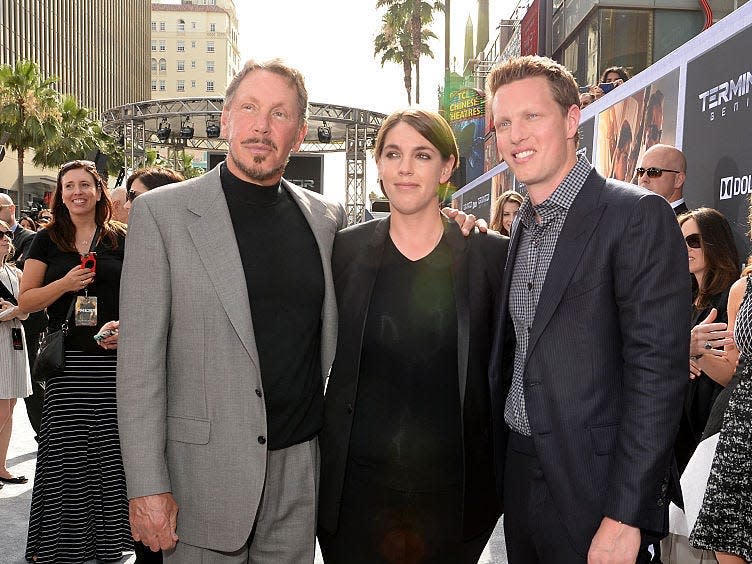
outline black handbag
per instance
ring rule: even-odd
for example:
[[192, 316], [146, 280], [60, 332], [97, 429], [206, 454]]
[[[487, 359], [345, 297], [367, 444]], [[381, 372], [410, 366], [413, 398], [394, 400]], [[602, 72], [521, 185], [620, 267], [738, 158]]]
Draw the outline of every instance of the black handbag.
[[43, 383], [50, 377], [62, 372], [65, 366], [64, 342], [69, 330], [68, 321], [73, 311], [77, 295], [74, 296], [65, 319], [60, 329], [51, 332], [48, 327], [39, 335], [39, 346], [37, 355], [31, 372], [32, 380], [39, 383]]

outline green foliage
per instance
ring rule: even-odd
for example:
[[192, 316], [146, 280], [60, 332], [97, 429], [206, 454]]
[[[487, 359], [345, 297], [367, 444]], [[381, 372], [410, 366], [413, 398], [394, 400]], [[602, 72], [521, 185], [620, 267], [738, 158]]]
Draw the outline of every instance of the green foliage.
[[18, 201], [24, 202], [23, 185], [25, 154], [29, 149], [34, 151], [33, 163], [38, 166], [54, 169], [71, 160], [85, 158], [96, 149], [110, 156], [109, 167], [111, 172], [116, 172], [123, 164], [123, 150], [114, 139], [104, 133], [100, 122], [93, 118], [89, 109], [80, 106], [74, 97], [60, 95], [54, 86], [57, 81], [56, 77], [42, 77], [37, 63], [27, 60], [18, 62], [14, 65], [0, 65], [0, 131], [10, 134], [6, 145], [18, 153]]

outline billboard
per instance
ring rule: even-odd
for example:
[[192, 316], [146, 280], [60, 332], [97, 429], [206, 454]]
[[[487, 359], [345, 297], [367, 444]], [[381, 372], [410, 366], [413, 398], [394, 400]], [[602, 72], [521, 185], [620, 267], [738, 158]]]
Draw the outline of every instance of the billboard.
[[[635, 170], [647, 148], [657, 143], [674, 145], [683, 151], [687, 159], [687, 177], [684, 187], [684, 197], [690, 209], [706, 206], [720, 210], [732, 225], [741, 256], [747, 257], [749, 248], [749, 227], [747, 219], [752, 189], [752, 88], [752, 64], [741, 54], [750, 52], [752, 45], [752, 3], [747, 3], [679, 48], [581, 111], [580, 149], [602, 175], [635, 182]], [[503, 189], [525, 189], [514, 180], [506, 164], [489, 158], [490, 170], [454, 193], [454, 206], [479, 209], [485, 199], [478, 191], [485, 185], [489, 195], [489, 206]], [[486, 134], [486, 152], [492, 151], [493, 134]]]

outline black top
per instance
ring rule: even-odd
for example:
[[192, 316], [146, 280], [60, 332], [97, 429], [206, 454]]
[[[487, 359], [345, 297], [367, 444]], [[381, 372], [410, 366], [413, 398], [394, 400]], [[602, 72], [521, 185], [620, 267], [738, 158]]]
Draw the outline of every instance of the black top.
[[461, 483], [462, 453], [457, 353], [457, 318], [451, 271], [452, 258], [450, 249], [444, 239], [428, 256], [413, 262], [404, 257], [389, 238], [386, 244], [366, 320], [355, 413], [350, 444], [350, 454], [352, 462], [373, 471], [373, 479], [387, 486], [404, 491], [429, 491]]
[[317, 243], [305, 217], [287, 190], [280, 186], [264, 187], [242, 181], [233, 175], [223, 163], [221, 170], [221, 179], [238, 245], [245, 274], [266, 405], [268, 450], [278, 450], [309, 440], [319, 432], [323, 423], [323, 391], [321, 367], [321, 317], [325, 288], [322, 262]]
[[[96, 274], [94, 280], [88, 287], [88, 295], [97, 297], [97, 321], [95, 326], [75, 326], [72, 313], [69, 323], [70, 330], [65, 340], [65, 349], [111, 355], [117, 354], [115, 350], [105, 351], [92, 339], [104, 323], [119, 319], [119, 300], [120, 278], [123, 260], [125, 237], [118, 237], [118, 249], [112, 249], [106, 237], [101, 237], [94, 250], [96, 254]], [[75, 266], [80, 264], [80, 254], [76, 252], [63, 252], [51, 241], [48, 230], [44, 229], [36, 234], [25, 259], [36, 259], [48, 265], [43, 280], [44, 286], [62, 278]], [[49, 327], [56, 329], [62, 325], [74, 295], [84, 295], [84, 290], [75, 294], [68, 291], [46, 308], [49, 318]]]

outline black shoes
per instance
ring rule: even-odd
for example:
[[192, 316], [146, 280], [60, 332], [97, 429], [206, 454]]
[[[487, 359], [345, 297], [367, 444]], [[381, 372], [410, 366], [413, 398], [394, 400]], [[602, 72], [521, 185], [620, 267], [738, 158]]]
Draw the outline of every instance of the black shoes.
[[28, 478], [24, 476], [18, 476], [9, 478], [0, 477], [0, 488], [2, 485], [2, 483], [9, 484], [24, 484], [28, 482]]

